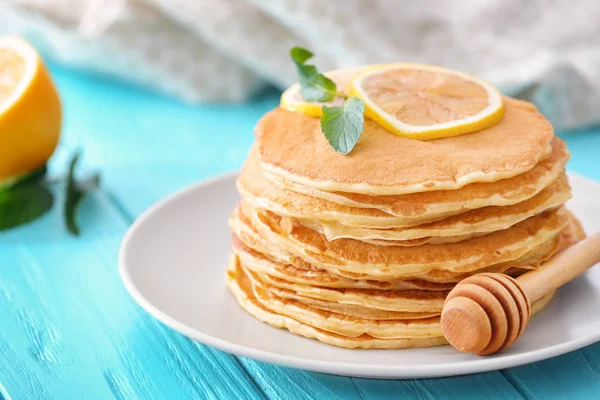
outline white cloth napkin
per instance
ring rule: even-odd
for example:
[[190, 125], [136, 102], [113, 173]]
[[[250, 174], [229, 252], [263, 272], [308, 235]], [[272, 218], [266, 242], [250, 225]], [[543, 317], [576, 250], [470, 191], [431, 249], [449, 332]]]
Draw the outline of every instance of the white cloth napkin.
[[534, 101], [560, 130], [600, 123], [600, 3], [596, 0], [540, 0], [536, 1], [502, 0], [457, 1], [439, 0], [235, 0], [0, 0], [0, 34], [21, 34], [34, 42], [47, 56], [71, 65], [92, 69], [134, 81], [193, 102], [245, 100], [268, 83], [283, 88], [296, 80], [294, 68], [288, 57], [288, 49], [295, 45], [307, 47], [316, 53], [315, 62], [321, 70], [380, 62], [406, 61], [437, 64], [469, 72], [487, 78], [507, 93]]

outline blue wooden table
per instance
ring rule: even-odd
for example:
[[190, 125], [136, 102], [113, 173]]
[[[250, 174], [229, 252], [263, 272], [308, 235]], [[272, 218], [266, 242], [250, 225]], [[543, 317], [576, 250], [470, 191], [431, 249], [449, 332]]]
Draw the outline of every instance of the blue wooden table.
[[[63, 172], [69, 156], [77, 148], [85, 149], [83, 162], [85, 169], [102, 171], [102, 188], [86, 200], [81, 209], [82, 237], [70, 237], [63, 228], [60, 207], [36, 222], [0, 235], [0, 399], [201, 399], [206, 398], [347, 399], [534, 398], [600, 399], [600, 344], [545, 361], [517, 368], [469, 376], [413, 381], [382, 381], [332, 376], [280, 367], [230, 355], [196, 343], [161, 325], [138, 307], [125, 291], [118, 276], [117, 253], [123, 235], [136, 216], [160, 198], [182, 187], [215, 174], [239, 168], [253, 140], [252, 128], [262, 114], [277, 104], [279, 94], [269, 91], [251, 104], [190, 107], [131, 86], [56, 68], [53, 72], [63, 97], [66, 122], [60, 146], [51, 163], [51, 173], [56, 176]], [[600, 181], [600, 130], [589, 129], [564, 135], [573, 154], [569, 169]]]

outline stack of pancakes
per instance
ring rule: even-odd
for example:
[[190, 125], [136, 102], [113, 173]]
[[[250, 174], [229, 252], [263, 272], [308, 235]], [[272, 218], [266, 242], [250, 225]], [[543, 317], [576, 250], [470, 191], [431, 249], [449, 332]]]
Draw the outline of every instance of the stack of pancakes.
[[[320, 129], [319, 120], [278, 108], [266, 114], [256, 126], [256, 140], [237, 182], [242, 199], [229, 220], [233, 235], [233, 255], [227, 276], [230, 287], [242, 307], [259, 320], [326, 343], [349, 348], [397, 348], [434, 346], [447, 343], [442, 335], [439, 318], [446, 295], [461, 279], [480, 272], [500, 272], [516, 276], [543, 263], [556, 253], [585, 237], [580, 225], [563, 206], [571, 194], [564, 168], [569, 156], [563, 141], [555, 136], [549, 122], [529, 103], [505, 98], [505, 115], [499, 124], [474, 133], [430, 141], [421, 141], [395, 136], [368, 119], [362, 137], [350, 155], [340, 155], [330, 147]], [[533, 306], [534, 312], [545, 306], [553, 295], [548, 295]]]

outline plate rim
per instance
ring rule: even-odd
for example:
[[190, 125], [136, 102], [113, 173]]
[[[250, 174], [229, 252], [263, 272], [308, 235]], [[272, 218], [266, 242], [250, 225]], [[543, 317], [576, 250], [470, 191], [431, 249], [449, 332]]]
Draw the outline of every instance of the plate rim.
[[[352, 377], [387, 379], [417, 379], [447, 377], [493, 371], [532, 363], [564, 354], [600, 341], [600, 331], [550, 347], [511, 355], [500, 355], [484, 358], [479, 358], [449, 364], [405, 365], [407, 364], [377, 366], [346, 362], [330, 361], [320, 361], [305, 357], [284, 355], [233, 343], [199, 331], [171, 317], [154, 305], [138, 290], [128, 270], [125, 258], [129, 243], [148, 218], [160, 209], [180, 198], [210, 185], [237, 177], [239, 171], [229, 171], [189, 185], [157, 201], [143, 212], [128, 229], [122, 240], [118, 255], [119, 273], [126, 290], [140, 307], [153, 317], [168, 327], [196, 341], [228, 353], [282, 366], [297, 368], [310, 371]], [[575, 173], [569, 172], [567, 176], [582, 180], [600, 189], [600, 183]], [[382, 349], [378, 351], [398, 351]]]

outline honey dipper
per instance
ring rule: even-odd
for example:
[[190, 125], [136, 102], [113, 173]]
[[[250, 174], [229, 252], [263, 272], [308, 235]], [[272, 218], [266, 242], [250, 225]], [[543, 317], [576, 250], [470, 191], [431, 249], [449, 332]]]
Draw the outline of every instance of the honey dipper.
[[500, 273], [481, 273], [464, 279], [450, 292], [445, 301], [441, 317], [441, 325], [444, 336], [450, 344], [460, 351], [483, 355], [488, 355], [509, 347], [523, 332], [530, 318], [531, 304], [579, 275], [600, 261], [600, 233], [595, 234], [560, 253], [538, 268], [522, 275], [516, 279]]

